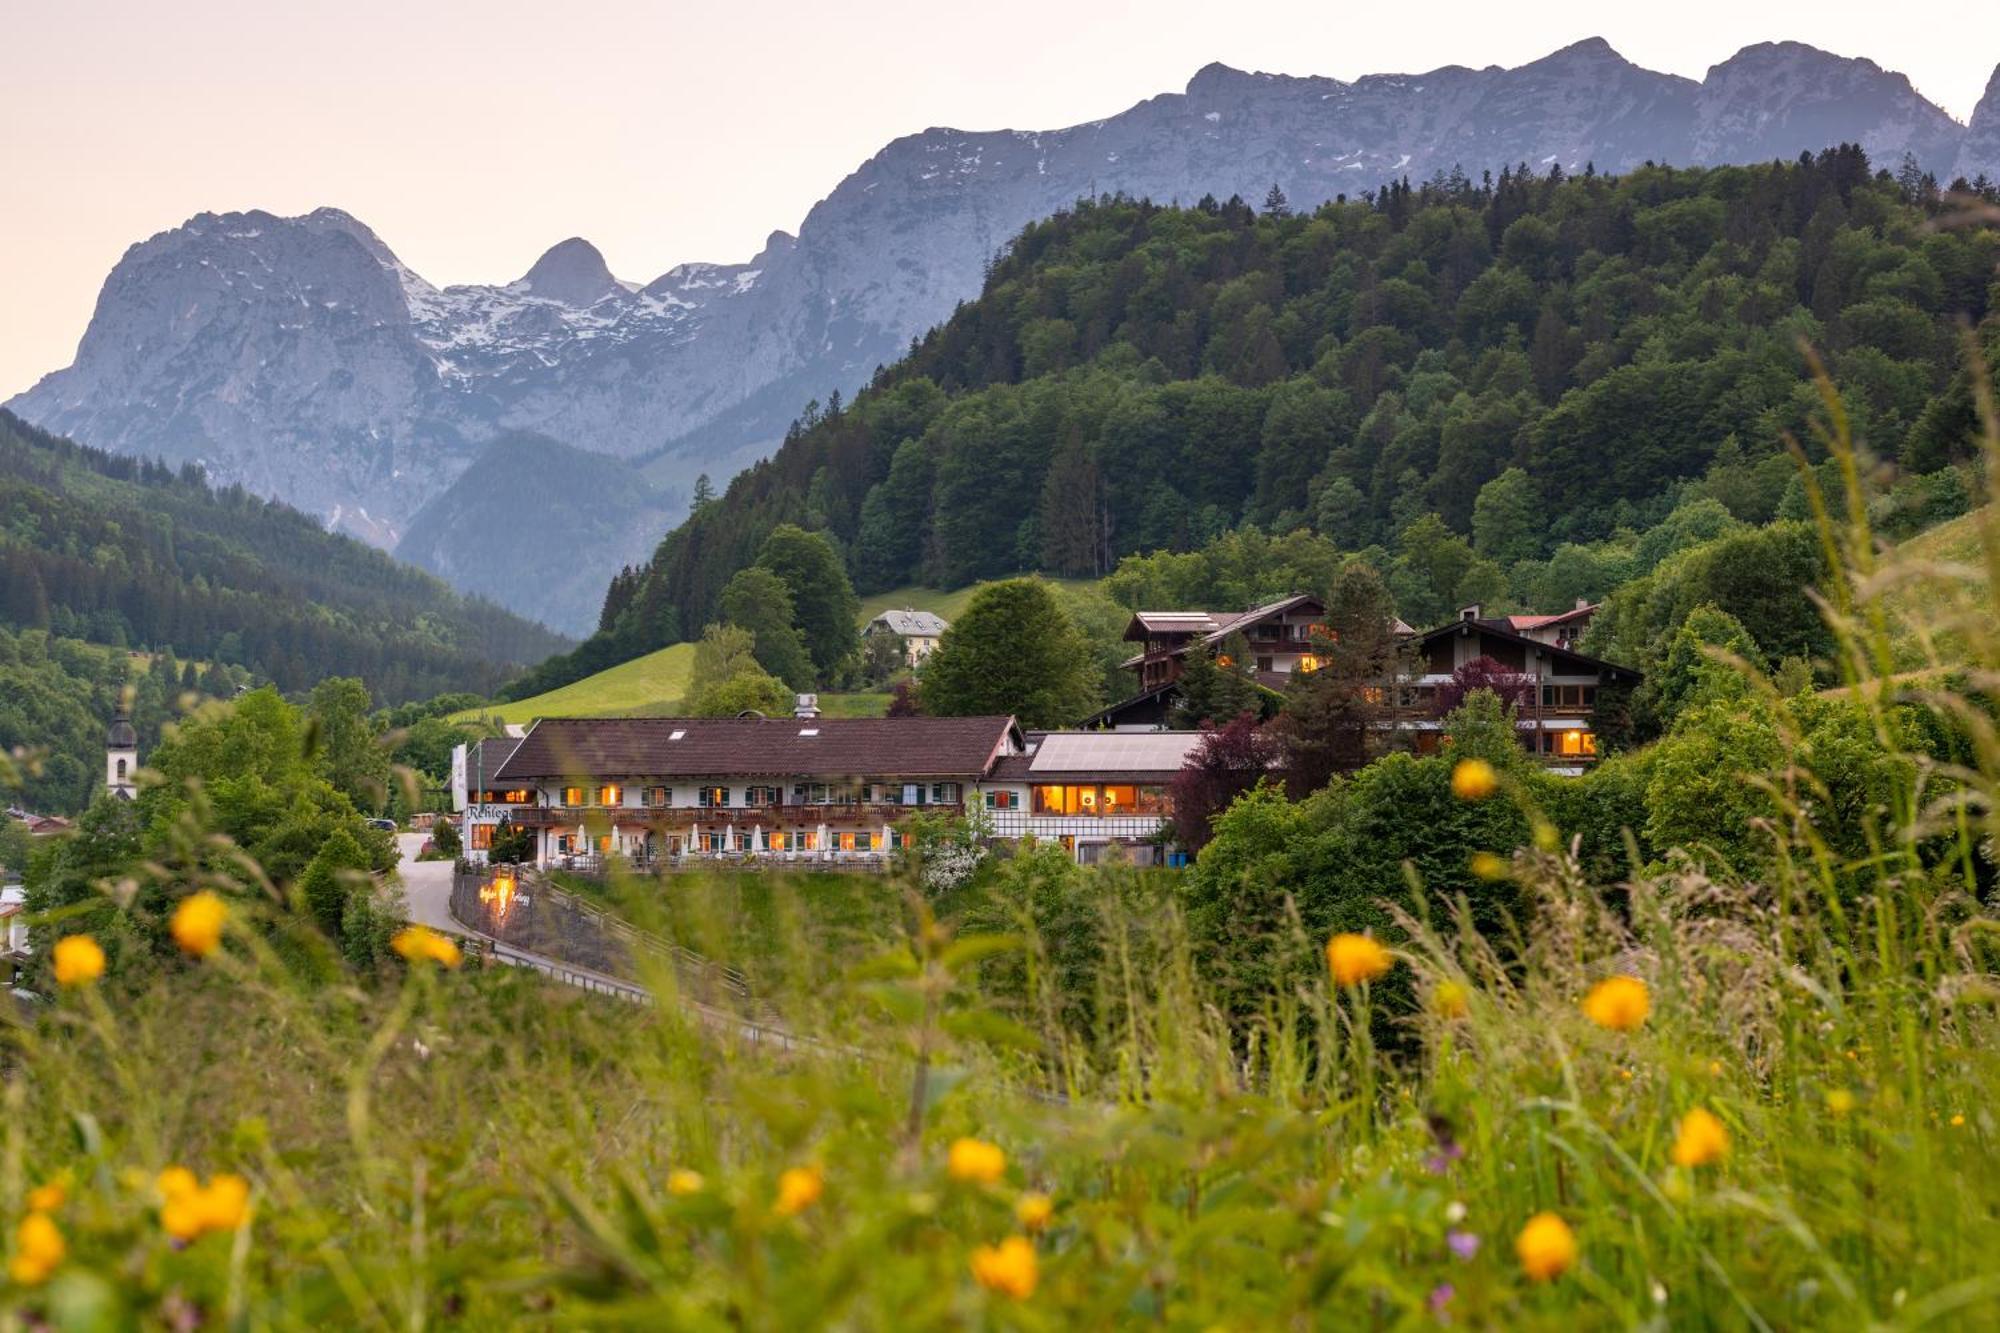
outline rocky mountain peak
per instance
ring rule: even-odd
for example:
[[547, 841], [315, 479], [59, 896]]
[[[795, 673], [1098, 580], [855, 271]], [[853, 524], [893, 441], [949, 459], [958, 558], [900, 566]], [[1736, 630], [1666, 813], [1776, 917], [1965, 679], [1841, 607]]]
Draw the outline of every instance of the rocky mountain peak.
[[514, 286], [528, 294], [579, 308], [586, 308], [607, 297], [623, 290], [610, 271], [602, 253], [587, 240], [573, 236], [548, 249]]

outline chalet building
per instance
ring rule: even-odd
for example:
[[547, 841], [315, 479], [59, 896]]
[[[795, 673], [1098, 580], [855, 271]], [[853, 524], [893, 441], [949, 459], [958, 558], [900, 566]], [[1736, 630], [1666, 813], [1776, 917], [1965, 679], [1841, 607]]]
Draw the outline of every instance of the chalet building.
[[1026, 837], [1059, 842], [1086, 865], [1103, 860], [1115, 846], [1131, 865], [1184, 864], [1184, 856], [1166, 845], [1162, 835], [1171, 817], [1168, 786], [1203, 739], [1199, 732], [1135, 732], [1028, 732], [1021, 752], [1002, 757], [979, 785], [980, 797], [994, 838], [1014, 841]]
[[1505, 618], [1508, 625], [1515, 632], [1543, 643], [1567, 649], [1574, 649], [1590, 626], [1600, 606], [1579, 598], [1571, 611], [1548, 615], [1512, 615]]
[[892, 639], [900, 643], [903, 661], [907, 666], [915, 667], [936, 650], [948, 625], [946, 621], [931, 612], [905, 609], [885, 611], [871, 620], [864, 630], [864, 640]]
[[[1528, 677], [1518, 712], [1523, 744], [1559, 772], [1579, 772], [1598, 756], [1592, 722], [1601, 685], [1638, 685], [1641, 673], [1584, 655], [1575, 648], [1599, 607], [1581, 599], [1570, 612], [1485, 618], [1479, 605], [1464, 608], [1456, 620], [1423, 634], [1398, 621], [1394, 630], [1409, 643], [1422, 664], [1418, 676], [1404, 681], [1390, 725], [1413, 735], [1420, 753], [1436, 749], [1443, 728], [1435, 708], [1437, 692], [1460, 666], [1481, 657], [1492, 658], [1506, 671]], [[1163, 730], [1179, 698], [1179, 683], [1191, 651], [1212, 652], [1224, 660], [1223, 645], [1241, 634], [1255, 681], [1279, 690], [1296, 674], [1318, 669], [1312, 640], [1324, 636], [1324, 604], [1311, 595], [1298, 595], [1238, 614], [1197, 611], [1138, 612], [1124, 635], [1145, 649], [1122, 665], [1138, 674], [1141, 691], [1085, 720], [1083, 726], [1129, 733]]]
[[1198, 738], [1191, 733], [1144, 736], [1022, 732], [1011, 717], [965, 718], [678, 718], [546, 719], [482, 756], [467, 750], [468, 769], [484, 775], [467, 789], [466, 819], [468, 856], [479, 857], [502, 822], [534, 831], [537, 864], [558, 865], [584, 858], [619, 856], [641, 865], [712, 859], [744, 859], [880, 866], [902, 845], [904, 821], [915, 812], [980, 813], [995, 840], [1033, 837], [1058, 841], [1081, 861], [1096, 861], [1117, 843], [1134, 862], [1149, 863], [1169, 827], [1165, 788]]
[[[1178, 699], [1178, 684], [1192, 652], [1215, 653], [1223, 666], [1233, 665], [1224, 647], [1234, 636], [1241, 635], [1253, 680], [1271, 690], [1282, 690], [1295, 674], [1315, 670], [1320, 663], [1312, 639], [1324, 635], [1325, 604], [1312, 594], [1298, 594], [1242, 612], [1176, 611], [1136, 612], [1123, 637], [1142, 646], [1142, 651], [1120, 664], [1138, 676], [1139, 692], [1083, 721], [1083, 727], [1138, 731], [1162, 729]], [[1398, 633], [1414, 633], [1399, 620]]]
[[453, 758], [452, 782], [453, 808], [461, 814], [460, 829], [463, 857], [476, 863], [484, 863], [498, 825], [511, 821], [517, 811], [532, 804], [533, 792], [525, 787], [506, 788], [497, 781], [499, 769], [521, 743], [521, 737], [509, 735], [456, 747]]
[[[1525, 677], [1525, 697], [1516, 709], [1523, 746], [1561, 772], [1578, 773], [1598, 757], [1598, 743], [1592, 727], [1600, 689], [1607, 686], [1635, 687], [1643, 679], [1640, 672], [1582, 654], [1574, 649], [1575, 636], [1564, 637], [1561, 622], [1596, 610], [1586, 606], [1560, 617], [1484, 617], [1478, 604], [1462, 609], [1457, 620], [1420, 635], [1412, 641], [1422, 667], [1407, 696], [1414, 710], [1397, 720], [1398, 727], [1416, 732], [1419, 752], [1435, 751], [1443, 723], [1432, 716], [1438, 688], [1451, 681], [1454, 671], [1479, 658], [1491, 659], [1507, 672]], [[1519, 621], [1537, 622], [1521, 629]]]

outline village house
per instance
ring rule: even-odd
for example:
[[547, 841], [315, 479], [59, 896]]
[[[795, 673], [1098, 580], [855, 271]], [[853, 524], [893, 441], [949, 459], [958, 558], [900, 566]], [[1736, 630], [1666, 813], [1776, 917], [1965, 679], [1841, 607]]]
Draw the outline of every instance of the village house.
[[481, 861], [501, 823], [533, 832], [536, 863], [545, 867], [614, 855], [645, 866], [717, 859], [774, 860], [881, 868], [903, 843], [907, 817], [924, 812], [960, 817], [972, 812], [996, 842], [1033, 837], [1059, 842], [1080, 861], [1097, 861], [1116, 843], [1132, 862], [1151, 864], [1171, 826], [1164, 791], [1198, 737], [1191, 733], [1148, 737], [1022, 732], [1011, 717], [828, 719], [803, 717], [544, 719], [519, 738], [467, 747], [463, 810], [467, 857]]
[[453, 754], [452, 781], [453, 809], [460, 813], [461, 855], [475, 863], [484, 863], [498, 825], [511, 821], [516, 811], [532, 804], [533, 792], [526, 787], [506, 788], [497, 782], [499, 768], [521, 743], [521, 736], [507, 735], [456, 747]]
[[[1325, 637], [1325, 603], [1312, 594], [1298, 594], [1241, 612], [1179, 611], [1141, 611], [1132, 616], [1123, 639], [1142, 645], [1140, 651], [1120, 664], [1139, 678], [1139, 693], [1084, 720], [1083, 726], [1127, 730], [1155, 730], [1163, 727], [1178, 698], [1177, 686], [1192, 653], [1214, 653], [1220, 666], [1235, 666], [1227, 650], [1230, 641], [1240, 636], [1252, 680], [1269, 689], [1282, 690], [1295, 674], [1316, 670], [1320, 662], [1313, 639]], [[1397, 632], [1414, 633], [1399, 620]]]
[[[1413, 638], [1421, 672], [1410, 683], [1410, 707], [1396, 725], [1416, 733], [1418, 752], [1435, 751], [1443, 724], [1434, 705], [1438, 690], [1452, 680], [1455, 672], [1477, 659], [1487, 659], [1518, 680], [1517, 725], [1524, 747], [1558, 772], [1576, 774], [1597, 759], [1599, 751], [1594, 726], [1600, 688], [1635, 688], [1643, 678], [1638, 671], [1590, 657], [1574, 649], [1575, 636], [1563, 636], [1561, 622], [1596, 610], [1583, 606], [1561, 617], [1484, 617], [1480, 605], [1464, 607], [1455, 621]], [[1517, 622], [1532, 622], [1523, 630]]]
[[[1599, 607], [1581, 599], [1571, 611], [1556, 614], [1486, 617], [1476, 604], [1445, 625], [1421, 634], [1398, 619], [1393, 627], [1418, 659], [1416, 674], [1401, 681], [1385, 724], [1410, 734], [1419, 753], [1435, 750], [1443, 727], [1435, 706], [1439, 690], [1459, 669], [1478, 658], [1489, 658], [1503, 674], [1518, 676], [1517, 722], [1524, 747], [1560, 772], [1579, 773], [1599, 754], [1593, 719], [1601, 686], [1635, 687], [1643, 677], [1637, 671], [1587, 656], [1575, 648]], [[1236, 614], [1201, 611], [1143, 611], [1135, 614], [1124, 637], [1145, 647], [1122, 665], [1140, 678], [1137, 694], [1086, 719], [1084, 725], [1124, 732], [1159, 731], [1168, 725], [1190, 653], [1212, 653], [1220, 665], [1230, 665], [1228, 645], [1239, 641], [1249, 657], [1250, 677], [1265, 688], [1281, 690], [1294, 676], [1320, 667], [1315, 645], [1326, 641], [1323, 602], [1303, 593]]]
[[862, 633], [865, 641], [878, 641], [885, 638], [899, 642], [903, 664], [914, 668], [936, 650], [945, 631], [949, 627], [948, 622], [931, 612], [908, 609], [885, 611], [872, 619]]

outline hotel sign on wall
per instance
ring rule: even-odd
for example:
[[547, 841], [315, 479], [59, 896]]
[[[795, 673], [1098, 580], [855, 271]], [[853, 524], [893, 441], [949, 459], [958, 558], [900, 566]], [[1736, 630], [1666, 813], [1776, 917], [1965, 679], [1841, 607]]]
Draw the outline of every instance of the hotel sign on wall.
[[466, 818], [473, 822], [501, 822], [509, 819], [517, 807], [503, 804], [469, 804], [466, 810]]

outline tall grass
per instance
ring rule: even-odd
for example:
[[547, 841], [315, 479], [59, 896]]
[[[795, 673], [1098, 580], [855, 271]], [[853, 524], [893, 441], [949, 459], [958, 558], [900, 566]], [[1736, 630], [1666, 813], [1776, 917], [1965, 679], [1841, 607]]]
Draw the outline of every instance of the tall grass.
[[[1508, 941], [1474, 932], [1469, 904], [1416, 895], [1383, 984], [1338, 987], [1303, 929], [1260, 949], [1270, 983], [1255, 1014], [1228, 1013], [1180, 923], [1171, 880], [1106, 868], [1084, 919], [1050, 920], [1030, 854], [942, 913], [901, 881], [870, 882], [886, 910], [816, 912], [813, 885], [767, 885], [748, 907], [722, 887], [625, 883], [616, 892], [640, 922], [750, 967], [783, 1017], [783, 1039], [680, 1002], [669, 968], [649, 969], [652, 1006], [587, 996], [503, 969], [434, 967], [325, 986], [257, 942], [284, 910], [256, 893], [234, 898], [228, 944], [206, 960], [127, 960], [9, 1024], [0, 1201], [18, 1220], [34, 1187], [63, 1179], [61, 1262], [0, 1297], [9, 1325], [420, 1329], [434, 1325], [741, 1328], [1101, 1327], [1978, 1328], [2000, 1324], [2000, 1267], [1990, 1254], [2000, 1195], [1998, 926], [1989, 911], [2000, 781], [2000, 625], [1973, 610], [2000, 580], [2000, 535], [1985, 516], [1983, 569], [1917, 568], [1878, 548], [1867, 528], [1860, 459], [1829, 394], [1824, 445], [1842, 464], [1847, 493], [1814, 497], [1835, 578], [1823, 599], [1843, 678], [1893, 747], [1902, 643], [1965, 645], [1915, 685], [1969, 737], [1964, 763], [1923, 761], [1858, 860], [1836, 856], [1804, 771], [1744, 774], [1778, 798], [1764, 873], [1717, 880], [1685, 858], [1594, 885], [1557, 833], [1513, 852], [1510, 871], [1532, 906]], [[251, 1218], [177, 1248], [160, 1226], [156, 1173], [173, 1163], [250, 1179]], [[1561, 1218], [1576, 1252], [1541, 1281], [1524, 1271], [1515, 1238], [1542, 1212]], [[1637, 1026], [1601, 1026], [1581, 1001], [1613, 975], [1643, 982], [1651, 1010]], [[999, 1178], [953, 1176], [949, 1145], [970, 1136], [1005, 1151]], [[1729, 1147], [1680, 1154], [1675, 1142], [1697, 1108], [1719, 1119]], [[1094, 966], [1065, 967], [1056, 929], [1089, 935]], [[1986, 457], [2000, 497], [2000, 431], [1986, 402]]]

